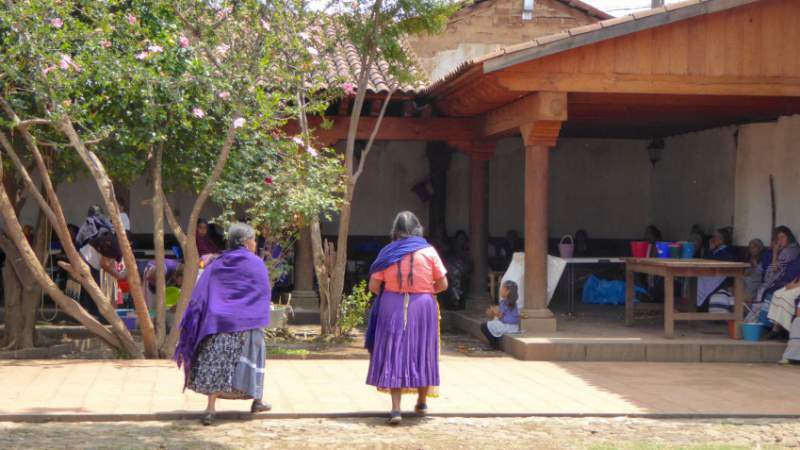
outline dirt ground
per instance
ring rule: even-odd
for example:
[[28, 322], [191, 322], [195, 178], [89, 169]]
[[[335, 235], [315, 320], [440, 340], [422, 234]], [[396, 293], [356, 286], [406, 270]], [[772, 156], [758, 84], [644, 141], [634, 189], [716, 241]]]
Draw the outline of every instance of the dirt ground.
[[346, 419], [305, 419], [222, 421], [207, 428], [194, 421], [166, 422], [80, 423], [0, 423], [0, 449], [211, 449], [215, 450], [268, 448], [285, 449], [498, 449], [506, 450], [529, 449], [614, 449], [633, 450], [656, 449], [765, 449], [800, 448], [800, 422], [787, 420], [660, 420], [616, 418], [407, 418], [400, 426], [390, 427], [380, 418], [350, 418]]

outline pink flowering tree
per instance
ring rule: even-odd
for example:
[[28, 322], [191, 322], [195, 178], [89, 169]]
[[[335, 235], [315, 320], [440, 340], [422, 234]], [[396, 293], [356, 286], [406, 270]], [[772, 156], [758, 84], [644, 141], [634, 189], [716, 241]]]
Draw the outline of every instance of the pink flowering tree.
[[[297, 207], [284, 208], [285, 214], [319, 214], [329, 204], [320, 200], [301, 201], [321, 191], [291, 191], [288, 187], [316, 177], [326, 178], [318, 185], [335, 197], [338, 159], [326, 151], [308, 152], [279, 131], [286, 121], [297, 116], [296, 90], [286, 81], [294, 68], [286, 64], [286, 51], [298, 58], [311, 59], [308, 48], [297, 39], [289, 48], [269, 30], [275, 24], [307, 17], [303, 1], [232, 1], [146, 0], [123, 1], [46, 0], [35, 2], [11, 2], [0, 14], [0, 37], [4, 46], [4, 58], [0, 62], [0, 95], [3, 147], [15, 170], [62, 242], [69, 262], [64, 265], [91, 295], [110, 327], [106, 328], [57, 288], [23, 236], [17, 212], [5, 189], [0, 194], [0, 209], [10, 241], [19, 249], [36, 281], [57, 304], [113, 347], [130, 356], [171, 356], [178, 339], [178, 326], [191, 294], [199, 267], [195, 235], [197, 218], [212, 197], [218, 199], [230, 218], [235, 208], [252, 208], [257, 202], [257, 191], [271, 196], [270, 186], [282, 186], [274, 198], [296, 199]], [[114, 312], [111, 301], [97, 285], [72, 242], [53, 180], [54, 167], [41, 147], [46, 142], [60, 155], [82, 162], [82, 170], [95, 180], [120, 244], [142, 333], [143, 353]], [[152, 180], [157, 297], [164, 298], [163, 251], [164, 217], [180, 243], [185, 257], [184, 279], [171, 333], [167, 335], [163, 302], [158, 301], [156, 326], [151, 321], [132, 250], [120, 222], [112, 181], [131, 180], [145, 176]], [[164, 192], [190, 188], [197, 196], [185, 223], [173, 214]], [[323, 111], [328, 99], [314, 78], [305, 86], [310, 111]], [[238, 181], [248, 193], [233, 205], [228, 194]], [[43, 177], [41, 189], [33, 180], [31, 166]]]

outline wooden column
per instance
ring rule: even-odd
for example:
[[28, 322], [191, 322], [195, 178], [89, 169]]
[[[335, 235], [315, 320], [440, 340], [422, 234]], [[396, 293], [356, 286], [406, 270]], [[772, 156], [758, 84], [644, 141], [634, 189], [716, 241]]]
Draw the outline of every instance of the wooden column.
[[473, 266], [467, 303], [467, 307], [471, 309], [483, 309], [491, 303], [488, 291], [488, 160], [484, 155], [473, 153], [470, 155], [469, 218], [469, 234], [470, 250]]
[[548, 208], [549, 182], [549, 152], [556, 142], [561, 125], [561, 121], [537, 121], [520, 127], [525, 148], [525, 216], [525, 264], [524, 287], [524, 309], [522, 313], [522, 329], [529, 332], [556, 332], [556, 319], [548, 307], [547, 288], [548, 222], [549, 212]]
[[310, 230], [307, 226], [300, 231], [300, 236], [295, 245], [294, 284], [294, 289], [292, 293], [292, 302], [294, 309], [305, 311], [319, 311], [319, 299], [317, 294], [313, 289], [314, 270], [313, 265], [313, 257], [311, 243]]
[[467, 309], [483, 310], [492, 303], [488, 290], [488, 162], [491, 158], [495, 149], [495, 143], [491, 141], [449, 141], [450, 145], [465, 153], [470, 157], [469, 206], [469, 231], [470, 255], [472, 259], [473, 269], [470, 279], [470, 284], [466, 304]]

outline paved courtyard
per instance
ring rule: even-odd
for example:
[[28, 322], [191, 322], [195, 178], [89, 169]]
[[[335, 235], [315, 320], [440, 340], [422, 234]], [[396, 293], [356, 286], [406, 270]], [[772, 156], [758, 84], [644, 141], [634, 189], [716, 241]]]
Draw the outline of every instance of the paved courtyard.
[[[430, 401], [431, 413], [441, 415], [491, 416], [498, 415], [800, 415], [800, 402], [787, 400], [800, 398], [800, 368], [761, 364], [639, 363], [567, 363], [525, 362], [506, 357], [478, 358], [463, 356], [442, 356], [442, 380], [441, 397]], [[106, 361], [67, 360], [15, 361], [0, 361], [0, 377], [3, 381], [3, 394], [0, 398], [0, 420], [51, 418], [107, 420], [136, 420], [181, 418], [204, 409], [205, 397], [188, 391], [182, 392], [182, 373], [169, 361], [122, 360]], [[273, 417], [318, 417], [334, 415], [368, 416], [386, 412], [389, 405], [388, 397], [364, 385], [368, 360], [269, 360], [267, 366], [266, 400], [273, 404]], [[218, 411], [246, 413], [249, 402], [222, 400], [218, 405]], [[414, 400], [408, 397], [404, 406], [411, 409]]]

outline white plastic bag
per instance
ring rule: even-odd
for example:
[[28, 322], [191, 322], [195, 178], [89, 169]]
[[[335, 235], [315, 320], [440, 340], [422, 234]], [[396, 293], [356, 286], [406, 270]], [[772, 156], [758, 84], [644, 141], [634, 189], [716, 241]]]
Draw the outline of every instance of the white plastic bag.
[[[525, 261], [524, 252], [518, 252], [513, 255], [511, 263], [502, 278], [501, 287], [503, 282], [509, 280], [513, 281], [518, 285], [519, 295], [518, 305], [521, 310], [524, 306], [524, 283]], [[547, 260], [547, 284], [548, 306], [552, 298], [554, 293], [567, 264], [566, 260], [554, 256], [548, 255]]]

